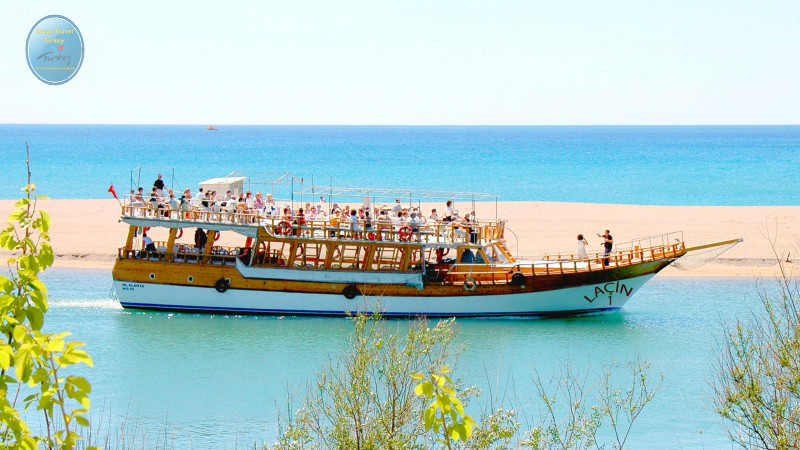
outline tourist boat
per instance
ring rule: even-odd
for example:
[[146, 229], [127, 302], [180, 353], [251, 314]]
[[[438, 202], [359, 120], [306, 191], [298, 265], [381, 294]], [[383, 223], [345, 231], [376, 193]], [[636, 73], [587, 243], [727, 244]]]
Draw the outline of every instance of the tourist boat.
[[206, 128], [207, 131], [216, 131], [219, 129], [216, 126], [212, 125], [208, 125]]
[[[582, 259], [571, 253], [555, 253], [532, 259], [516, 258], [507, 247], [505, 221], [499, 219], [400, 225], [375, 221], [353, 223], [327, 219], [306, 220], [298, 217], [276, 217], [260, 212], [202, 207], [163, 209], [127, 204], [122, 206], [121, 221], [128, 225], [127, 241], [119, 250], [113, 270], [114, 287], [122, 307], [132, 309], [245, 314], [341, 316], [358, 312], [379, 313], [385, 316], [473, 317], [494, 316], [563, 316], [619, 309], [654, 275], [690, 251], [735, 245], [736, 239], [687, 249], [681, 232], [640, 239], [618, 246], [609, 256], [593, 253]], [[148, 252], [138, 240], [143, 231], [161, 229], [167, 239], [154, 243]], [[237, 247], [215, 245], [221, 233], [234, 234], [241, 242]], [[207, 244], [201, 247], [185, 241], [200, 232], [207, 236]], [[476, 199], [476, 194], [436, 193], [441, 198]], [[345, 192], [336, 187], [323, 192], [333, 199]], [[392, 197], [399, 192], [385, 189], [381, 194]], [[427, 200], [436, 197], [427, 191], [421, 196]], [[347, 190], [359, 194], [375, 191]], [[323, 189], [316, 185], [316, 195]]]

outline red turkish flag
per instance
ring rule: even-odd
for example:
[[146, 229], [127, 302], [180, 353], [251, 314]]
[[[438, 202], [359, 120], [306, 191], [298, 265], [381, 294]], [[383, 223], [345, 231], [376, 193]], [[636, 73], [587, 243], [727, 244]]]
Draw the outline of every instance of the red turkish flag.
[[108, 192], [109, 192], [113, 195], [115, 199], [118, 199], [117, 195], [113, 186], [113, 184], [109, 187]]

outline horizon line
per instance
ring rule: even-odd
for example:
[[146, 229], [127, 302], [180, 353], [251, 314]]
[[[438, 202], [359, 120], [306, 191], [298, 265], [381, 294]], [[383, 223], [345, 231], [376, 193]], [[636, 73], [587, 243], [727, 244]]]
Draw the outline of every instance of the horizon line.
[[354, 123], [350, 124], [342, 123], [317, 124], [305, 123], [274, 123], [270, 124], [256, 123], [216, 123], [212, 122], [200, 123], [138, 123], [134, 122], [126, 123], [81, 123], [53, 122], [49, 123], [7, 122], [0, 125], [75, 125], [98, 126], [206, 126], [210, 125], [219, 126], [257, 126], [276, 127], [283, 126], [302, 127], [306, 126], [311, 127], [651, 127], [655, 126], [662, 127], [728, 127], [749, 126], [753, 127], [780, 126], [800, 126], [800, 123], [714, 123], [692, 124], [661, 124], [657, 123], [639, 124], [476, 124], [417, 124], [411, 123], [407, 124], [397, 123], [375, 124], [368, 123], [364, 124]]

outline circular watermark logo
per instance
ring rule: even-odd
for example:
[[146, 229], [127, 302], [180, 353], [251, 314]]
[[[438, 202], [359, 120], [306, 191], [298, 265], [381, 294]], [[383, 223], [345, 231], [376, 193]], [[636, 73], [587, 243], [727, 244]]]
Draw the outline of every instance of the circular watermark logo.
[[27, 62], [34, 75], [44, 83], [56, 85], [66, 83], [76, 75], [81, 66], [84, 55], [84, 44], [82, 36], [76, 25], [68, 18], [58, 15], [49, 15], [38, 21], [31, 30], [28, 36], [26, 47]]

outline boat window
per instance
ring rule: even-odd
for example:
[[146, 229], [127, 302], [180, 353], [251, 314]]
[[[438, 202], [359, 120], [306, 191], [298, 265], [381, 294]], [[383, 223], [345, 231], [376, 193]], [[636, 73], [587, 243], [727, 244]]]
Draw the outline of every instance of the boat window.
[[494, 245], [490, 245], [483, 248], [490, 263], [507, 263], [508, 261], [504, 253], [496, 248]]

